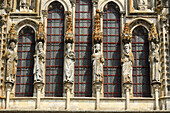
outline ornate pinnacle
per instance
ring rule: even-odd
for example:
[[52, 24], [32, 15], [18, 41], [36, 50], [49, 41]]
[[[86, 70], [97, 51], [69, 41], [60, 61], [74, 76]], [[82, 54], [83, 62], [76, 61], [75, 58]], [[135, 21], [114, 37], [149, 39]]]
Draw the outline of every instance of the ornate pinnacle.
[[95, 20], [94, 24], [95, 23], [94, 27], [93, 36], [93, 43], [98, 43], [102, 42], [103, 38], [102, 36], [102, 32], [100, 30], [100, 12], [98, 8], [96, 11]]
[[36, 40], [39, 41], [40, 41], [40, 40], [44, 42], [46, 40], [46, 36], [44, 30], [43, 24], [40, 22], [38, 28], [38, 30], [36, 36]]
[[17, 40], [17, 34], [15, 28], [15, 24], [12, 24], [12, 25], [9, 31], [8, 38], [8, 42], [14, 41], [16, 44]]
[[122, 34], [122, 40], [124, 43], [127, 42], [131, 42], [132, 40], [132, 33], [131, 35], [128, 23], [126, 23]]
[[149, 33], [149, 39], [147, 40], [152, 41], [156, 43], [159, 43], [158, 34], [156, 30], [156, 28], [154, 24], [152, 24], [151, 27], [151, 29]]
[[71, 42], [72, 44], [73, 40], [73, 33], [72, 22], [72, 18], [69, 12], [69, 16], [67, 18], [67, 26], [65, 36], [65, 42], [68, 43], [66, 42]]

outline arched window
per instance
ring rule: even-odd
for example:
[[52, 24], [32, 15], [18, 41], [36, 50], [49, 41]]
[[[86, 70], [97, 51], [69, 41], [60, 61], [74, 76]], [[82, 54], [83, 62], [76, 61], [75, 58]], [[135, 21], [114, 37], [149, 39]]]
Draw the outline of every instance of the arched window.
[[136, 28], [135, 28], [132, 34], [133, 34], [132, 45], [132, 50], [134, 57], [133, 75], [133, 95], [136, 97], [146, 97], [151, 96], [150, 93], [150, 74], [148, 58], [149, 54], [149, 47], [148, 36], [148, 32], [144, 27], [140, 26]]
[[45, 96], [62, 96], [63, 90], [63, 73], [64, 51], [64, 8], [61, 3], [57, 2], [54, 2], [49, 5], [48, 13], [48, 17], [47, 22], [48, 20], [47, 29], [47, 38], [46, 57], [46, 73]]
[[33, 67], [34, 61], [33, 57], [35, 48], [35, 33], [33, 29], [29, 27], [25, 27], [19, 32], [18, 45], [18, 52], [17, 50], [18, 58], [17, 72], [16, 79], [16, 89], [15, 96], [19, 97], [28, 96], [33, 96]]
[[106, 5], [104, 11], [103, 28], [103, 36], [104, 56], [105, 60], [104, 69], [104, 96], [107, 97], [117, 97], [121, 96], [121, 65], [120, 61], [121, 56], [120, 45], [120, 12], [117, 5], [111, 2]]
[[92, 94], [92, 73], [91, 61], [91, 57], [92, 51], [91, 53], [92, 37], [92, 4], [91, 0], [76, 0], [76, 19], [75, 42], [76, 61], [75, 64], [75, 88], [74, 90], [75, 96], [91, 96]]

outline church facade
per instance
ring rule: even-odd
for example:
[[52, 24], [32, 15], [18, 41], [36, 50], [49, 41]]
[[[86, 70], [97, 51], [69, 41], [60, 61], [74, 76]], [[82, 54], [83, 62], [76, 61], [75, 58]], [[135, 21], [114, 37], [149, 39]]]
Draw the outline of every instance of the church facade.
[[170, 71], [169, 66], [170, 46], [169, 42], [170, 30], [169, 21], [170, 23], [170, 1], [166, 0], [1, 0], [0, 3], [0, 64], [0, 110], [7, 112], [41, 112], [45, 111], [68, 112], [112, 112], [116, 111], [125, 112], [127, 111], [132, 112], [152, 112], [156, 110], [158, 112], [170, 112]]

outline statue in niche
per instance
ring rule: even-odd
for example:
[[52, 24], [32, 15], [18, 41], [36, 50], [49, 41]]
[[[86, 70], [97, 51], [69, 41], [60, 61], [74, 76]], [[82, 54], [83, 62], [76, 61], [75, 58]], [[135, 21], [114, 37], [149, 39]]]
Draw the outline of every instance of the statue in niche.
[[135, 10], [146, 10], [154, 8], [153, 7], [153, 1], [151, 0], [133, 0], [133, 6]]
[[64, 82], [68, 82], [73, 83], [74, 79], [74, 68], [75, 58], [75, 54], [73, 50], [72, 49], [72, 43], [68, 43], [70, 42], [66, 43], [66, 51], [64, 57]]
[[150, 74], [152, 78], [152, 82], [160, 82], [160, 66], [159, 61], [160, 63], [159, 52], [159, 44], [158, 43], [154, 43], [152, 40], [150, 43], [150, 53], [149, 57], [150, 67], [151, 71], [150, 69]]
[[121, 59], [122, 65], [122, 69], [123, 83], [132, 83], [132, 71], [134, 59], [133, 54], [131, 51], [130, 47], [130, 43], [125, 43], [123, 49], [123, 54]]
[[16, 43], [12, 41], [9, 43], [9, 49], [8, 49], [6, 54], [7, 62], [7, 68], [6, 81], [10, 82], [14, 82], [17, 69], [17, 64], [18, 58], [17, 54], [14, 49], [15, 49], [16, 45]]
[[44, 60], [45, 56], [43, 47], [43, 43], [41, 42], [42, 41], [38, 42], [36, 50], [36, 55], [34, 56], [35, 58], [34, 69], [34, 73], [33, 71], [34, 75], [34, 80], [35, 82], [40, 81], [38, 82], [43, 82], [43, 77], [44, 63], [45, 61]]
[[93, 48], [94, 50], [92, 56], [93, 71], [93, 82], [103, 82], [103, 72], [104, 58], [102, 53], [101, 52], [101, 45], [99, 44], [95, 44]]

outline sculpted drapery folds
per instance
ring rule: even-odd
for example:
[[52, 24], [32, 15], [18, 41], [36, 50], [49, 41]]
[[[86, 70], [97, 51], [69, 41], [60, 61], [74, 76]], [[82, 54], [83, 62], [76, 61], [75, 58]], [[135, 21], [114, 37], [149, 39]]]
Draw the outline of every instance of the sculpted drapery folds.
[[67, 26], [65, 36], [65, 40], [64, 38], [66, 47], [65, 50], [66, 50], [64, 56], [64, 83], [73, 83], [74, 81], [74, 70], [75, 56], [75, 52], [73, 50], [73, 41], [74, 43], [73, 34], [72, 23], [71, 12], [68, 11], [66, 12], [67, 16]]
[[101, 45], [97, 43], [97, 44], [94, 45], [93, 50], [92, 58], [93, 70], [93, 82], [103, 82], [103, 72], [104, 58], [102, 53], [101, 52]]
[[34, 57], [34, 68], [33, 72], [34, 76], [34, 82], [43, 82], [43, 75], [44, 71], [43, 73], [44, 67], [45, 58], [44, 47], [44, 43], [46, 39], [46, 36], [44, 30], [43, 24], [40, 22], [38, 28], [38, 30], [36, 34], [36, 46], [35, 51], [36, 49]]
[[44, 64], [45, 60], [44, 62], [45, 56], [45, 55], [43, 47], [43, 43], [41, 42], [42, 41], [38, 42], [36, 46], [37, 46], [36, 49], [36, 54], [34, 56], [35, 61], [34, 59], [35, 63], [34, 64], [34, 72], [33, 70], [34, 78], [34, 82], [40, 81], [38, 82], [43, 82], [43, 76]]
[[93, 52], [92, 57], [93, 73], [93, 82], [96, 83], [103, 82], [103, 70], [104, 60], [103, 53], [101, 51], [101, 46], [103, 39], [103, 38], [100, 26], [100, 12], [98, 8], [96, 11], [95, 20], [94, 24], [95, 22], [94, 28], [92, 40], [93, 44]]
[[154, 8], [153, 7], [153, 0], [133, 0], [133, 7], [137, 10], [146, 10]]
[[15, 29], [15, 24], [12, 24], [11, 28], [8, 35], [8, 48], [6, 54], [6, 62], [7, 66], [6, 77], [6, 81], [9, 82], [14, 82], [15, 80], [16, 73], [17, 69], [17, 64], [18, 58], [17, 54], [15, 50], [17, 41], [17, 37]]
[[150, 54], [149, 55], [150, 69], [150, 73], [152, 82], [160, 82], [160, 64], [159, 49], [159, 40], [158, 35], [156, 31], [156, 26], [155, 28], [154, 24], [152, 24], [152, 27], [149, 34], [149, 40], [150, 46], [149, 44], [150, 48], [149, 46], [150, 53], [149, 51]]
[[131, 48], [132, 34], [131, 34], [127, 23], [126, 22], [124, 30], [122, 34], [123, 49], [121, 61], [122, 63], [122, 73], [123, 83], [132, 83], [132, 72], [134, 59], [133, 54]]
[[65, 59], [64, 64], [64, 82], [68, 82], [73, 83], [74, 79], [74, 69], [75, 55], [74, 51], [72, 49], [72, 43], [67, 43], [66, 46], [66, 51], [64, 57], [64, 61]]

